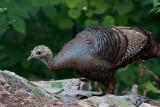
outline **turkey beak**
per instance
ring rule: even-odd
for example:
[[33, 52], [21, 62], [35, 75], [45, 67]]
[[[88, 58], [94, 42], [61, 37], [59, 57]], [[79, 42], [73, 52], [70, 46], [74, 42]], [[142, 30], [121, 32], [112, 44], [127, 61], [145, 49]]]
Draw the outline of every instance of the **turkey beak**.
[[34, 58], [32, 54], [28, 57], [27, 61], [28, 61]]

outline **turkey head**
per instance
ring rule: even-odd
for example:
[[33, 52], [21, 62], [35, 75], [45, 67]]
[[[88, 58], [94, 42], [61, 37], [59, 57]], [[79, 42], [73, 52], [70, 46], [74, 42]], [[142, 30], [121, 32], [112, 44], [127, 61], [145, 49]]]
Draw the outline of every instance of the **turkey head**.
[[52, 59], [53, 58], [52, 51], [47, 47], [43, 45], [41, 45], [36, 47], [32, 50], [34, 51], [31, 51], [31, 55], [28, 57], [28, 61], [32, 59], [36, 58], [40, 60], [46, 64], [47, 66], [51, 58]]

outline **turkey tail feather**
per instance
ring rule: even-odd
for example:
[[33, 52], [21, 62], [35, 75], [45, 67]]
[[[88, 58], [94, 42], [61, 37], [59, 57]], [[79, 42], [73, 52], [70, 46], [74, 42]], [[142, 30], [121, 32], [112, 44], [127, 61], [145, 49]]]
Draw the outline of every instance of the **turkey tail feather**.
[[156, 42], [157, 41], [152, 41], [151, 45], [151, 49], [150, 54], [156, 57], [160, 57], [160, 43]]

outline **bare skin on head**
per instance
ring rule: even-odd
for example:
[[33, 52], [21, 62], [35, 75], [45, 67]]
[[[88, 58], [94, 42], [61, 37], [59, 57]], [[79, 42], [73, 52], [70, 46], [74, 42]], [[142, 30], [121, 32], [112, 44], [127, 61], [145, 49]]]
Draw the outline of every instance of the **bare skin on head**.
[[136, 28], [126, 27], [110, 27], [98, 25], [91, 25], [83, 31], [77, 34], [75, 38], [74, 38], [63, 46], [63, 48], [53, 59], [53, 55], [51, 50], [47, 47], [43, 45], [38, 46], [34, 48], [29, 57], [28, 60], [35, 58], [39, 59], [47, 65], [49, 69], [54, 70], [68, 69], [72, 69], [74, 70], [83, 77], [84, 77], [91, 80], [101, 82], [105, 87], [106, 94], [111, 92], [114, 88], [115, 95], [117, 95], [118, 89], [118, 82], [114, 77], [114, 75], [117, 69], [124, 67], [129, 64], [139, 59], [146, 60], [156, 57], [160, 57], [160, 43], [156, 42], [151, 39], [151, 33], [146, 31], [141, 30]]
[[34, 58], [41, 60], [43, 62], [48, 66], [49, 66], [49, 64], [53, 58], [53, 55], [51, 50], [47, 47], [43, 45], [41, 45], [36, 47], [32, 50], [34, 51], [31, 51], [31, 55], [28, 57], [28, 61]]

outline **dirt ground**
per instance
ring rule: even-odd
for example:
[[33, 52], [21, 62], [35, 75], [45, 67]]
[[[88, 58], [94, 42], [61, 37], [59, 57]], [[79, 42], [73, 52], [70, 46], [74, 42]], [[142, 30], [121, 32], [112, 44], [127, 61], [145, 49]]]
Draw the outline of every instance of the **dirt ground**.
[[32, 91], [34, 90], [30, 91], [29, 91], [25, 89], [18, 87], [12, 87], [7, 83], [0, 83], [0, 107], [6, 107], [4, 106], [11, 107], [79, 107], [76, 102], [64, 102], [60, 100], [56, 99], [58, 100], [54, 100], [51, 98], [47, 97], [43, 95], [34, 95], [36, 94]]

